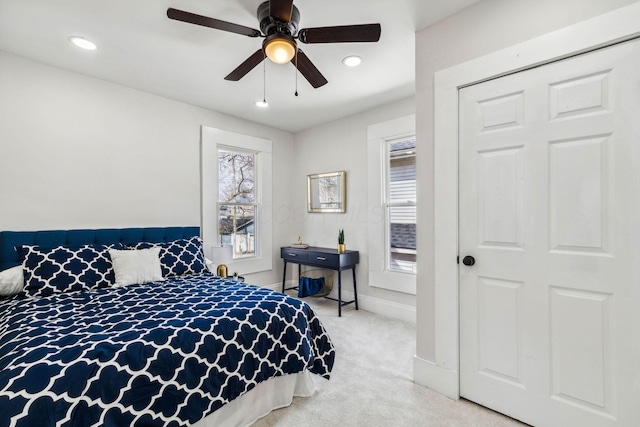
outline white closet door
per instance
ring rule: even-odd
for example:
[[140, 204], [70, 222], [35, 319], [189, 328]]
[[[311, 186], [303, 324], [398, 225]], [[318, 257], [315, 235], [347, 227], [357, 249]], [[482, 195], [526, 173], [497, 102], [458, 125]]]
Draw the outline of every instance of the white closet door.
[[[460, 90], [460, 179], [459, 183], [460, 309], [460, 383], [461, 396], [536, 426], [571, 427], [640, 426], [640, 186], [640, 41], [629, 42], [465, 88]], [[475, 257], [475, 264], [469, 267], [461, 263], [465, 256]]]

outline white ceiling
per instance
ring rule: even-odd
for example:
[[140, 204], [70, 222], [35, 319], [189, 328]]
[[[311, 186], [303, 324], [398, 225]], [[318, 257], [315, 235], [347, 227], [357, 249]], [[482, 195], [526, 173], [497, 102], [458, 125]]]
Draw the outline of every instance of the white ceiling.
[[[259, 65], [238, 82], [227, 81], [223, 78], [261, 46], [262, 40], [167, 19], [166, 8], [171, 7], [259, 29], [256, 13], [260, 0], [0, 0], [0, 49], [58, 67], [288, 131], [294, 132], [412, 95], [414, 91], [414, 32], [480, 0], [294, 0], [301, 14], [300, 28], [380, 22], [383, 29], [379, 43], [298, 44], [330, 83], [315, 90], [298, 74], [298, 97], [294, 96], [296, 80], [295, 68], [290, 64], [279, 65], [266, 61], [266, 97], [270, 107], [262, 110], [253, 104], [263, 96], [263, 66]], [[68, 38], [74, 35], [86, 37], [99, 45], [97, 51], [82, 51], [69, 43]], [[357, 68], [346, 68], [340, 61], [351, 53], [363, 57], [363, 63]]]

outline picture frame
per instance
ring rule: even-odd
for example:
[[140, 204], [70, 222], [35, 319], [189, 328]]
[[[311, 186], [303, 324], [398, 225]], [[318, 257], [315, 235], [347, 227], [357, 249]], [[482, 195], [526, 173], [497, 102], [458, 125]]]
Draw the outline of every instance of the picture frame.
[[307, 175], [307, 211], [310, 213], [346, 213], [346, 171], [337, 171], [331, 172]]

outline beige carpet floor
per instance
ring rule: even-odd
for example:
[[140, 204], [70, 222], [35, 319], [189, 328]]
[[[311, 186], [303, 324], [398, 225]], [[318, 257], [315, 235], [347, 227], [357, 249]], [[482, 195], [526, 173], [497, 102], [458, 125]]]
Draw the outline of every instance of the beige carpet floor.
[[336, 359], [331, 379], [327, 381], [314, 375], [316, 391], [311, 398], [295, 398], [291, 406], [276, 410], [254, 423], [254, 427], [278, 427], [303, 426], [307, 427], [366, 426], [474, 427], [509, 427], [526, 425], [512, 419], [465, 400], [454, 401], [412, 382], [412, 366], [415, 349], [416, 329], [414, 325], [361, 310], [355, 311], [352, 305], [343, 308], [343, 317], [337, 317], [337, 303], [326, 298], [304, 298], [316, 311], [329, 333], [336, 348]]

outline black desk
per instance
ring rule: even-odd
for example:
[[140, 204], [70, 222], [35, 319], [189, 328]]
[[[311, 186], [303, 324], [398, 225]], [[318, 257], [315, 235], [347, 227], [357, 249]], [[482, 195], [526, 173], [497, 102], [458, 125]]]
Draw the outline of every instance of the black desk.
[[[359, 262], [359, 251], [348, 250], [344, 253], [338, 253], [336, 249], [316, 247], [310, 247], [306, 249], [293, 248], [289, 247], [281, 247], [281, 257], [284, 262], [282, 289], [283, 294], [287, 289], [297, 289], [297, 286], [285, 289], [286, 274], [287, 262], [298, 264], [298, 275], [300, 278], [301, 270], [301, 265], [305, 265], [330, 269], [338, 272], [338, 299], [327, 297], [338, 302], [339, 316], [341, 316], [341, 307], [348, 304], [355, 303], [356, 310], [358, 310], [356, 279], [356, 266]], [[348, 269], [352, 269], [353, 273], [354, 300], [345, 302], [342, 301], [341, 290], [341, 272]]]

